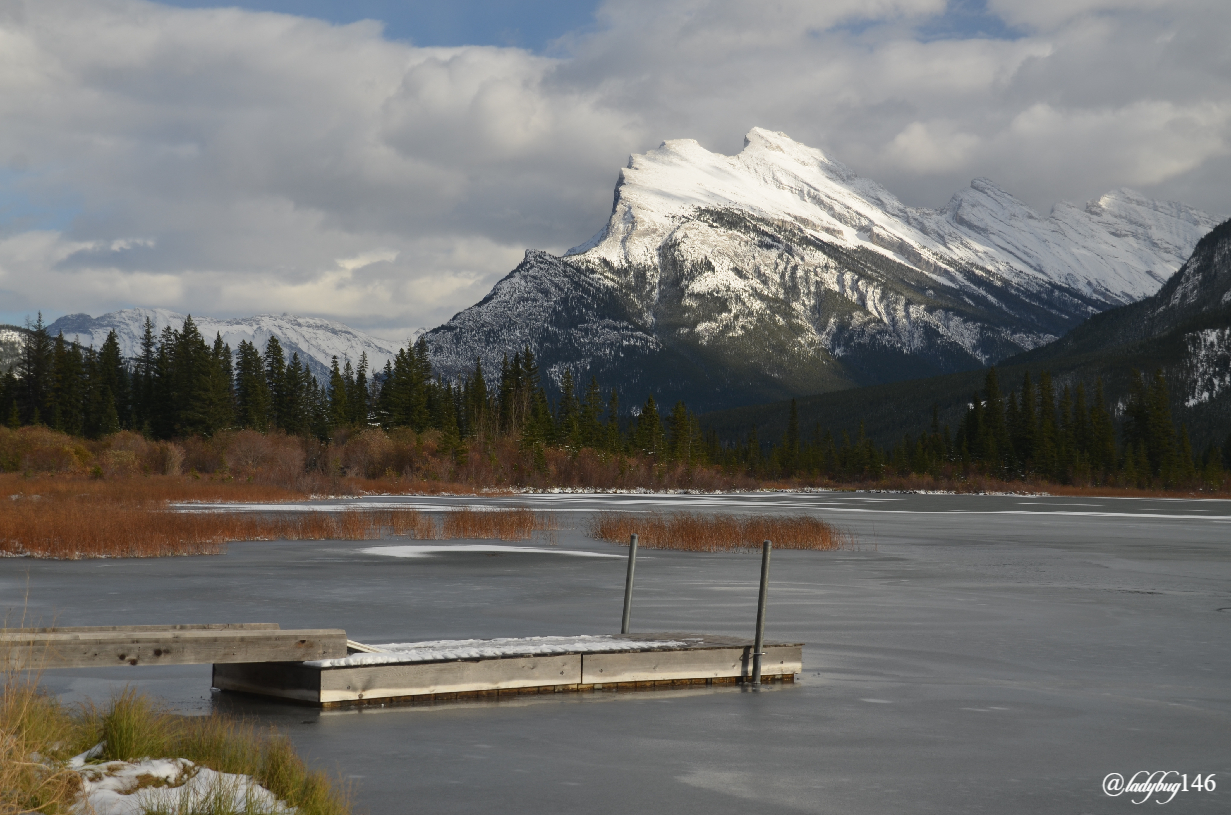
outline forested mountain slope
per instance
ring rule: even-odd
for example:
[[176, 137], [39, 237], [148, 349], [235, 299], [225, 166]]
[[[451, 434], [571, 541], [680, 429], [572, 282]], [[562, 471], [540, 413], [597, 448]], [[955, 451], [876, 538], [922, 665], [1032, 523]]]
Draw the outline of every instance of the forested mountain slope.
[[[1015, 387], [1029, 371], [1037, 382], [1041, 371], [1051, 371], [1058, 389], [1081, 382], [1090, 393], [1096, 380], [1102, 379], [1114, 415], [1121, 416], [1134, 370], [1149, 374], [1161, 370], [1169, 385], [1172, 413], [1187, 426], [1195, 448], [1225, 441], [1231, 430], [1231, 221], [1219, 225], [1200, 241], [1186, 262], [1153, 297], [1093, 316], [1063, 339], [1003, 361], [998, 367], [1001, 383]], [[809, 428], [819, 423], [823, 427], [854, 432], [862, 421], [868, 434], [882, 443], [893, 442], [906, 432], [916, 436], [930, 428], [933, 406], [937, 406], [941, 422], [955, 427], [975, 393], [983, 386], [983, 370], [798, 399], [801, 426]], [[711, 413], [702, 419], [724, 439], [737, 440], [755, 426], [761, 438], [777, 438], [786, 430], [789, 402]]]

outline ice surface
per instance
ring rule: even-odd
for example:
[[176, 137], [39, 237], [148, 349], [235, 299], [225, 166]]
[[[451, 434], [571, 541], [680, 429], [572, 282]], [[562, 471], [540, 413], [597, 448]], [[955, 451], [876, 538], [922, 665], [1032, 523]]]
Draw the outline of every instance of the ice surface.
[[534, 656], [577, 653], [597, 653], [686, 647], [689, 642], [682, 640], [631, 640], [604, 635], [598, 636], [563, 636], [427, 641], [407, 643], [396, 643], [371, 646], [383, 653], [360, 653], [341, 658], [310, 661], [304, 664], [319, 667], [342, 667], [402, 663], [411, 663], [519, 656]]

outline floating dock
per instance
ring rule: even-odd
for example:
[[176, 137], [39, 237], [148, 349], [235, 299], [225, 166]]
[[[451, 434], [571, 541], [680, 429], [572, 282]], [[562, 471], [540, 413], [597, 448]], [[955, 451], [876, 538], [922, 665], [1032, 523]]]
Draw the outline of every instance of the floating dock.
[[[213, 686], [221, 690], [269, 696], [327, 708], [370, 704], [413, 703], [531, 694], [588, 691], [638, 690], [751, 681], [754, 647], [752, 640], [703, 634], [673, 632], [595, 637], [449, 641], [370, 647], [351, 642], [348, 657], [291, 662], [214, 663]], [[802, 670], [802, 643], [765, 643], [761, 664], [762, 682], [792, 682]]]

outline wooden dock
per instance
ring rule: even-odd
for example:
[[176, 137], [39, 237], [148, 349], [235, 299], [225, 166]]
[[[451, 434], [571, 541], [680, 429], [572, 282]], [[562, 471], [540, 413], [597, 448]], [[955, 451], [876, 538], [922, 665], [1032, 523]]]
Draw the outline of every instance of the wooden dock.
[[[706, 634], [681, 633], [634, 634], [605, 637], [549, 638], [567, 642], [545, 653], [540, 638], [460, 641], [468, 646], [501, 643], [505, 651], [475, 650], [490, 655], [459, 658], [456, 651], [389, 651], [349, 641], [341, 629], [283, 630], [271, 623], [195, 625], [65, 627], [0, 631], [0, 669], [21, 670], [156, 665], [212, 664], [212, 686], [224, 691], [249, 693], [323, 707], [437, 701], [560, 692], [634, 690], [746, 682], [752, 680], [754, 641]], [[762, 682], [792, 682], [802, 670], [801, 643], [765, 643], [762, 659]]]
[[[529, 694], [586, 691], [635, 690], [744, 682], [751, 680], [753, 641], [743, 639], [700, 634], [667, 633], [617, 636], [627, 647], [601, 652], [562, 653], [363, 664], [316, 665], [300, 663], [214, 664], [213, 685], [218, 689], [280, 698], [323, 707], [396, 703], [410, 703]], [[792, 682], [802, 670], [802, 645], [798, 643], [766, 643], [762, 663], [762, 682]], [[662, 647], [663, 640], [678, 641], [674, 646]]]
[[217, 664], [301, 661], [345, 657], [347, 653], [346, 631], [337, 629], [283, 630], [271, 623], [190, 625], [71, 627], [24, 629], [0, 632], [0, 667], [14, 670], [151, 665]]

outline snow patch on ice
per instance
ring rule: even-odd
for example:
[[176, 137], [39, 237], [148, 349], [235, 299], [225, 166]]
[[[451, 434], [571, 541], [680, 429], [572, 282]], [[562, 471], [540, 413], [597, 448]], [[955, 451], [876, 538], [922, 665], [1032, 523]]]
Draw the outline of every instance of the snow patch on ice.
[[388, 556], [402, 558], [418, 558], [436, 554], [463, 552], [552, 554], [580, 557], [603, 558], [623, 558], [619, 555], [577, 550], [493, 544], [450, 544], [438, 545], [420, 544], [371, 547], [359, 550], [365, 554]]

